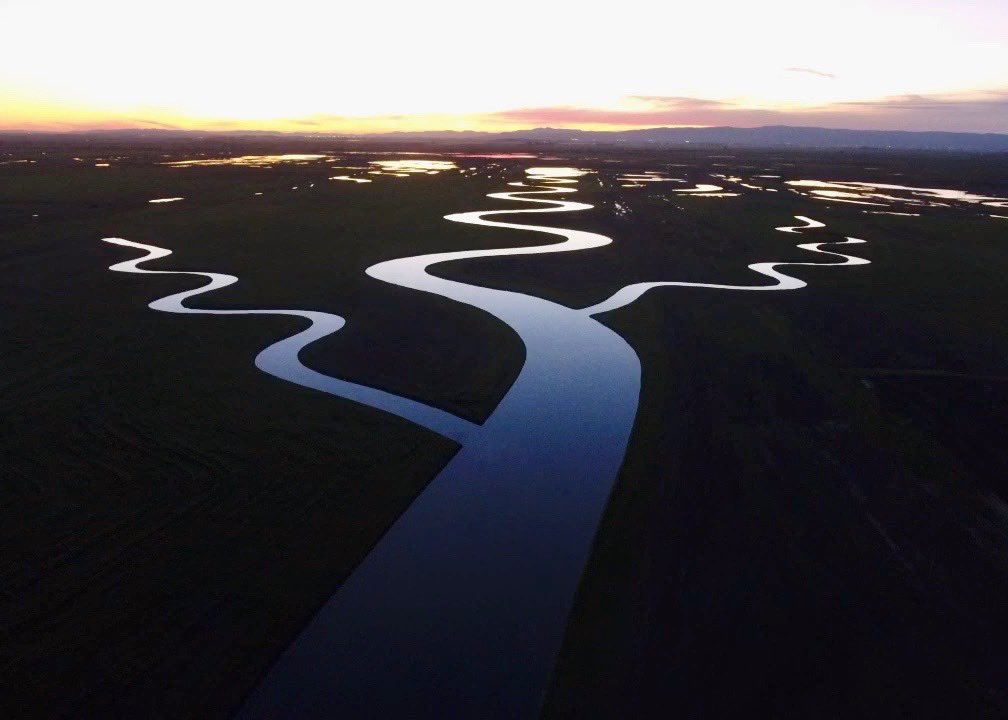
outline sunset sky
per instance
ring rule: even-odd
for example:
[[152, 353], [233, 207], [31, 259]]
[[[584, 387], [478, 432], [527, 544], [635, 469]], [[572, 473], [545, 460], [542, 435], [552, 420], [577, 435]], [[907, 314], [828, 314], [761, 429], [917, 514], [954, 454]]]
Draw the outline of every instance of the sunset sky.
[[0, 129], [65, 130], [124, 127], [355, 132], [430, 129], [504, 130], [542, 126], [606, 129], [676, 125], [815, 125], [828, 127], [1008, 132], [1008, 3], [1004, 0], [840, 2], [722, 0], [696, 3], [627, 1], [610, 3], [510, 0], [506, 2], [327, 2], [307, 0], [224, 2], [181, 0], [159, 3], [113, 0], [0, 0]]

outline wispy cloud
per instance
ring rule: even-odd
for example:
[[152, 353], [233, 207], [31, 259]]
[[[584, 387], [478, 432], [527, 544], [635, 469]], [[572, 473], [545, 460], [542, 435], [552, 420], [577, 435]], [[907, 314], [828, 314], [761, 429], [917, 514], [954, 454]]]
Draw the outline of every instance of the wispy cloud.
[[801, 67], [789, 67], [784, 70], [788, 72], [806, 74], [828, 79], [835, 79], [836, 75], [832, 73], [822, 71], [811, 68]]
[[147, 127], [154, 127], [162, 129], [167, 129], [174, 130], [181, 129], [179, 125], [147, 118], [129, 118], [128, 122]]
[[838, 104], [846, 106], [880, 108], [891, 110], [930, 110], [957, 111], [966, 108], [1001, 110], [1008, 110], [1008, 89], [965, 95], [939, 95], [933, 96], [913, 94], [889, 97], [881, 100], [859, 101], [850, 101]]
[[645, 103], [655, 108], [682, 110], [687, 109], [704, 109], [730, 106], [722, 101], [702, 98], [675, 96], [635, 95], [628, 98], [628, 99]]
[[627, 126], [664, 125], [706, 125], [709, 118], [732, 110], [733, 106], [720, 101], [694, 97], [639, 95], [626, 98], [635, 109], [588, 108], [569, 106], [522, 108], [494, 113], [488, 117], [511, 123], [529, 123], [553, 125], [604, 125]]

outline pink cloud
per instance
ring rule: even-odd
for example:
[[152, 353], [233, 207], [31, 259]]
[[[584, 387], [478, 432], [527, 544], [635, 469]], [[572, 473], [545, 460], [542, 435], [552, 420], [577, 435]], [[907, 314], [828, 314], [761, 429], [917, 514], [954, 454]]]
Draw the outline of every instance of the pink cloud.
[[925, 96], [915, 95], [898, 96], [874, 101], [836, 103], [802, 110], [753, 109], [701, 98], [636, 96], [631, 99], [645, 103], [645, 108], [630, 110], [561, 106], [512, 109], [483, 116], [486, 120], [525, 126], [603, 126], [626, 127], [689, 126], [726, 126], [749, 127], [764, 125], [809, 125], [856, 129], [915, 130], [943, 130], [973, 132], [1008, 132], [1008, 89], [976, 95]]

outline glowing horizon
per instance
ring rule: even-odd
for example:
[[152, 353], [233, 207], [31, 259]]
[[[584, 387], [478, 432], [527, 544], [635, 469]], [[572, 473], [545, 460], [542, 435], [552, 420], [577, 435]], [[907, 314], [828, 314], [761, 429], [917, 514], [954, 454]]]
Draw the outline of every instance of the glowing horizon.
[[869, 3], [865, 0], [826, 7], [790, 0], [757, 4], [733, 0], [698, 6], [625, 0], [605, 13], [570, 2], [543, 3], [520, 0], [488, 8], [454, 0], [408, 5], [378, 1], [365, 5], [304, 0], [212, 4], [183, 0], [151, 10], [123, 1], [5, 0], [0, 9], [6, 39], [0, 47], [0, 130], [72, 130], [162, 127], [189, 130], [266, 130], [335, 133], [435, 130], [511, 130], [542, 126], [593, 129], [627, 129], [640, 127], [786, 124], [844, 128], [1008, 132], [1008, 5], [996, 0]]

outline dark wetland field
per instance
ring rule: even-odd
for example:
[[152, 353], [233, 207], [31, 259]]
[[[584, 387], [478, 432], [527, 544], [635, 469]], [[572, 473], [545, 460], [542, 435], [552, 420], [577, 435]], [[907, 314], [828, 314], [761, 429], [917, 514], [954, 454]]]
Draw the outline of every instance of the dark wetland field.
[[[252, 364], [262, 348], [305, 328], [296, 317], [175, 315], [149, 309], [148, 302], [201, 284], [195, 277], [112, 273], [108, 267], [143, 253], [101, 242], [111, 236], [172, 250], [148, 267], [237, 275], [238, 283], [187, 301], [191, 308], [294, 308], [339, 314], [347, 326], [305, 347], [299, 359], [313, 370], [415, 399], [479, 424], [490, 415], [520, 374], [526, 349], [513, 329], [470, 305], [374, 280], [364, 270], [380, 261], [428, 253], [543, 244], [545, 236], [445, 221], [445, 214], [534, 206], [485, 196], [515, 189], [531, 166], [586, 169], [565, 199], [595, 206], [575, 212], [497, 218], [590, 231], [614, 242], [574, 252], [460, 260], [431, 268], [439, 278], [533, 295], [576, 309], [599, 303], [625, 285], [652, 280], [765, 286], [774, 282], [746, 267], [759, 262], [830, 262], [797, 244], [859, 238], [866, 243], [831, 249], [871, 261], [858, 267], [780, 268], [809, 286], [778, 293], [663, 286], [596, 318], [624, 338], [641, 360], [640, 400], [627, 451], [605, 507], [541, 703], [543, 718], [619, 717], [994, 718], [1008, 716], [1008, 220], [1008, 159], [1002, 155], [694, 149], [642, 152], [616, 148], [522, 147], [531, 157], [494, 157], [496, 149], [202, 142], [116, 144], [66, 141], [0, 143], [0, 371], [0, 715], [10, 718], [226, 718], [236, 711], [283, 651], [460, 448], [455, 442], [388, 413], [272, 377]], [[322, 156], [179, 166], [167, 163], [285, 153]], [[782, 234], [797, 215], [825, 223], [824, 229]], [[431, 173], [386, 161], [440, 160]]]

